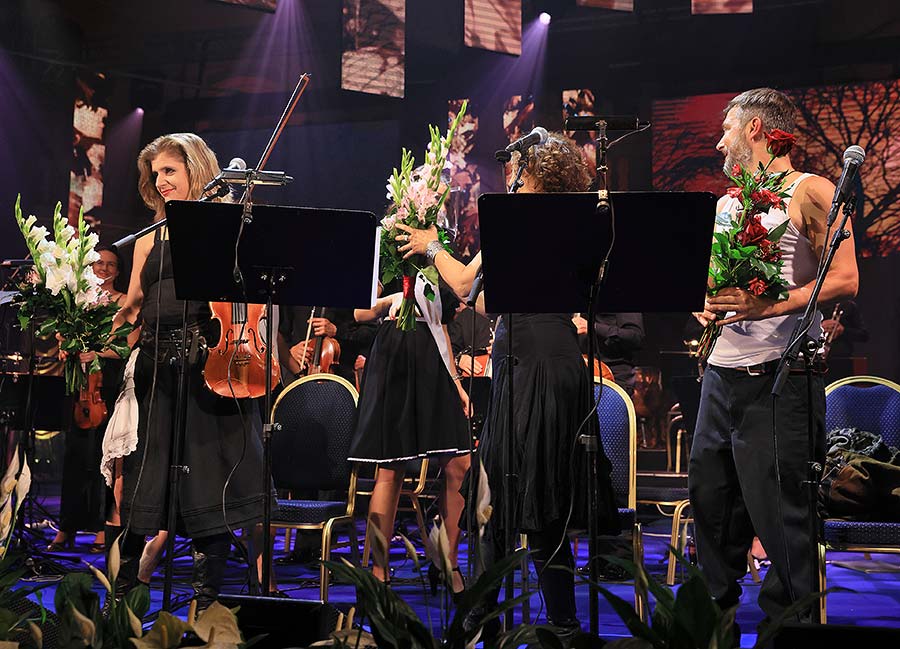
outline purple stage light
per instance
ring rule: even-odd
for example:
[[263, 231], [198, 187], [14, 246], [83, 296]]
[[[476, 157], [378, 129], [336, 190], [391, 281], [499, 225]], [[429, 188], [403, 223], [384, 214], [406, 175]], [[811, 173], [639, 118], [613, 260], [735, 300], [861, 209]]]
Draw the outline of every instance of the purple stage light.
[[543, 25], [549, 25], [551, 21], [551, 16], [550, 14], [546, 12], [542, 12], [539, 16], [539, 22]]

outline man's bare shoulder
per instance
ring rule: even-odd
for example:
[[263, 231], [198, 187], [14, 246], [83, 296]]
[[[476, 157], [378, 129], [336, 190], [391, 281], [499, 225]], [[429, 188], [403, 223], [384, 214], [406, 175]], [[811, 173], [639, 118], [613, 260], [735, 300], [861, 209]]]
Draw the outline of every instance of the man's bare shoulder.
[[827, 212], [830, 208], [835, 189], [835, 185], [831, 181], [824, 177], [817, 175], [810, 175], [799, 184], [795, 193], [794, 198], [799, 200], [801, 209], [813, 208], [817, 212]]

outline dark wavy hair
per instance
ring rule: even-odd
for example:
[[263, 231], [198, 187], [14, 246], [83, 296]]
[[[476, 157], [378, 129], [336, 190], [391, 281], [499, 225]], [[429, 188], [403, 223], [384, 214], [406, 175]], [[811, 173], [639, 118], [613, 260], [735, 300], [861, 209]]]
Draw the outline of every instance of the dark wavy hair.
[[571, 139], [559, 132], [550, 132], [546, 142], [533, 148], [524, 171], [532, 178], [538, 191], [549, 193], [588, 191], [591, 180], [589, 167], [580, 147]]

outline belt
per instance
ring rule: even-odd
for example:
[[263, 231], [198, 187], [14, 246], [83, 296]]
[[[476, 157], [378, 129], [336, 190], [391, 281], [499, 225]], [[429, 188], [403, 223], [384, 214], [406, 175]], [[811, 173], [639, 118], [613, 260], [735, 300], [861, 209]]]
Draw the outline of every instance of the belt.
[[[781, 361], [777, 359], [754, 365], [733, 367], [726, 367], [714, 366], [718, 369], [723, 369], [751, 376], [758, 376], [775, 373]], [[813, 363], [811, 370], [812, 375], [821, 375], [825, 374], [827, 370], [827, 366], [824, 361], [816, 359]], [[806, 370], [805, 364], [795, 365], [791, 367], [789, 374], [806, 375]]]

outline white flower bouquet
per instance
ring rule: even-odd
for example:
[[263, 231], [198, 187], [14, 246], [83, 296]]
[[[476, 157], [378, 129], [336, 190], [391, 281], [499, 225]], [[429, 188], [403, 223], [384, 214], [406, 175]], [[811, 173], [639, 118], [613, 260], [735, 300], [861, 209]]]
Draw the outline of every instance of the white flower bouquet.
[[402, 278], [403, 296], [397, 318], [397, 327], [404, 331], [415, 330], [415, 304], [414, 291], [416, 274], [421, 272], [426, 281], [425, 292], [427, 299], [433, 300], [439, 279], [437, 269], [428, 264], [425, 256], [417, 255], [405, 260], [397, 248], [396, 236], [401, 232], [395, 227], [398, 222], [418, 229], [427, 229], [434, 224], [437, 228], [440, 240], [449, 252], [449, 236], [438, 221], [439, 214], [450, 192], [450, 187], [442, 183], [441, 177], [450, 149], [450, 145], [457, 127], [467, 108], [467, 102], [464, 102], [443, 138], [435, 125], [429, 125], [430, 141], [425, 156], [425, 162], [420, 169], [414, 171], [415, 160], [410, 151], [403, 147], [400, 169], [394, 168], [387, 185], [387, 198], [391, 200], [390, 212], [381, 220], [382, 233], [380, 249], [381, 263], [381, 282], [386, 285], [398, 278]]
[[93, 273], [92, 264], [101, 257], [95, 248], [99, 240], [98, 236], [90, 231], [81, 212], [77, 232], [61, 214], [61, 204], [57, 203], [54, 213], [52, 239], [46, 227], [36, 225], [36, 216], [23, 217], [18, 197], [15, 206], [15, 217], [35, 265], [27, 280], [19, 285], [19, 293], [15, 298], [20, 326], [24, 331], [34, 320], [37, 335], [44, 336], [56, 333], [60, 339], [60, 350], [66, 353], [65, 376], [67, 393], [79, 392], [86, 384], [86, 376], [101, 369], [102, 360], [98, 355], [86, 368], [79, 360], [79, 353], [111, 349], [124, 359], [130, 351], [125, 339], [133, 328], [129, 323], [112, 333], [112, 322], [119, 308], [100, 287], [102, 280]]

